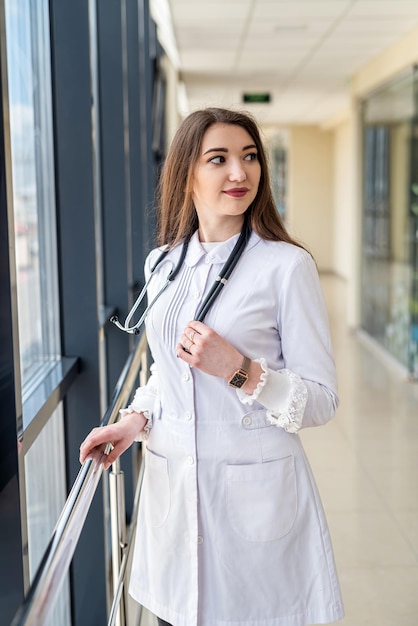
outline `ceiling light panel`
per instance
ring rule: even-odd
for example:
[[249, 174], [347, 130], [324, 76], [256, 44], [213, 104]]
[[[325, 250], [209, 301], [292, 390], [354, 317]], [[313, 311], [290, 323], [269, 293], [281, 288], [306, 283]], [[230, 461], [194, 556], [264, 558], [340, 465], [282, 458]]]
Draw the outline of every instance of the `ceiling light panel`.
[[306, 19], [297, 26], [294, 22], [288, 22], [285, 20], [280, 20], [260, 18], [261, 19], [253, 19], [247, 31], [249, 37], [275, 36], [278, 40], [287, 40], [291, 41], [296, 37], [300, 38], [307, 37], [315, 38], [324, 34], [334, 25], [336, 19]]

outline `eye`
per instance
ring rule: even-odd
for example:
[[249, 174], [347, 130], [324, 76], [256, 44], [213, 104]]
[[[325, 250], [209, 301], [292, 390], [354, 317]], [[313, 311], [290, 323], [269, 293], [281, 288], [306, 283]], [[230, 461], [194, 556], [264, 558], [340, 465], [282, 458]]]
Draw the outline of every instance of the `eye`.
[[248, 161], [252, 161], [257, 160], [258, 155], [256, 154], [258, 153], [254, 152], [252, 153], [247, 153], [249, 154], [245, 155], [244, 160]]
[[219, 164], [221, 164], [225, 162], [225, 157], [221, 155], [213, 157], [209, 161], [210, 163]]

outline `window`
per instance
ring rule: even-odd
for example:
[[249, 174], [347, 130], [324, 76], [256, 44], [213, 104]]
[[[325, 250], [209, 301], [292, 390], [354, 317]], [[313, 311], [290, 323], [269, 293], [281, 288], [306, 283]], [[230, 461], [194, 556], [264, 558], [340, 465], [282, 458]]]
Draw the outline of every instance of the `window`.
[[24, 393], [47, 372], [60, 353], [57, 276], [55, 213], [54, 160], [53, 151], [48, 2], [44, 0], [33, 2], [26, 0], [5, 0], [7, 43], [8, 75], [13, 195], [15, 227], [18, 313], [21, 374]]
[[363, 163], [363, 234], [362, 267], [362, 327], [415, 376], [417, 375], [417, 358], [418, 348], [414, 308], [416, 304], [416, 254], [415, 245], [416, 219], [414, 215], [413, 191], [416, 180], [416, 165], [415, 161], [416, 141], [414, 123], [416, 101], [413, 72], [409, 71], [404, 75], [399, 77], [368, 98], [363, 104], [363, 134], [364, 140]]
[[[51, 66], [48, 0], [5, 0], [7, 66], [14, 224], [20, 363], [23, 403], [44, 380], [60, 358], [58, 280], [56, 238], [54, 168], [51, 80]], [[60, 404], [48, 419], [22, 460], [20, 483], [28, 542], [29, 577], [32, 581], [65, 500], [66, 490], [63, 412]], [[71, 622], [68, 578], [47, 626], [59, 623], [65, 626]]]
[[[66, 487], [65, 482], [65, 459], [62, 453], [64, 446], [64, 430], [62, 405], [60, 404], [55, 411], [24, 458], [26, 479], [28, 542], [28, 550], [30, 577], [32, 582], [57, 521], [65, 502]], [[67, 577], [61, 590], [54, 608], [44, 626], [66, 626], [71, 623], [69, 578]]]

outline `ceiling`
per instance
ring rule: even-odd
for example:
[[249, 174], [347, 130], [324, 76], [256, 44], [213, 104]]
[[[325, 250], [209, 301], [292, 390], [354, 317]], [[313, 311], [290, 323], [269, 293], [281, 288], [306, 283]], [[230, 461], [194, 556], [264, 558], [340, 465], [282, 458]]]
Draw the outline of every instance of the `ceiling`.
[[[204, 106], [240, 106], [252, 111], [263, 124], [281, 125], [323, 123], [345, 110], [349, 101], [350, 78], [360, 67], [418, 26], [418, 0], [151, 0], [152, 14], [157, 23], [162, 44], [180, 71], [185, 88], [189, 110]], [[269, 104], [242, 104], [242, 92], [262, 92], [269, 91], [272, 99]]]

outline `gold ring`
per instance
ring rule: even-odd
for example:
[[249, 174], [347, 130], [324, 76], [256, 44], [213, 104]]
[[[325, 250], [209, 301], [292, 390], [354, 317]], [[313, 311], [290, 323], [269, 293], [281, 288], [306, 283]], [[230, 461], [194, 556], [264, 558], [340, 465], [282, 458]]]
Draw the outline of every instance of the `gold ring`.
[[191, 347], [195, 344], [191, 341], [190, 342], [189, 347], [186, 347], [185, 343], [184, 345], [183, 343], [183, 350], [188, 353], [191, 354], [190, 351]]
[[193, 339], [194, 340], [195, 333], [196, 335], [195, 331], [192, 331], [191, 336], [190, 334], [189, 338], [192, 343], [194, 343]]

